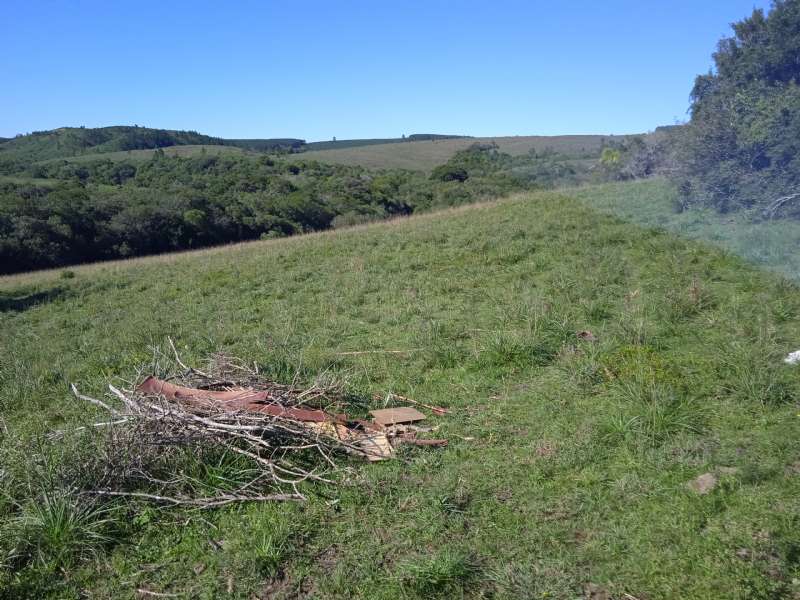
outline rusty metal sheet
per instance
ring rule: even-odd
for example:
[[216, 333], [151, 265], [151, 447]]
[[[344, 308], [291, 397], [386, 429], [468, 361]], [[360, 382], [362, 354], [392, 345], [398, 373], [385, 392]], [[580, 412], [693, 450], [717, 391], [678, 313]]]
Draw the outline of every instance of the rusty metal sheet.
[[143, 393], [163, 396], [168, 399], [180, 402], [193, 404], [206, 409], [219, 409], [233, 411], [243, 411], [263, 413], [272, 416], [306, 422], [323, 422], [335, 420], [337, 418], [322, 411], [296, 408], [287, 408], [275, 402], [268, 392], [249, 389], [218, 391], [204, 390], [179, 386], [150, 376], [137, 387], [137, 391]]
[[334, 421], [335, 417], [320, 410], [316, 410], [295, 408], [289, 408], [276, 404], [266, 404], [250, 403], [243, 410], [262, 413], [277, 417], [307, 422], [325, 422]]
[[423, 420], [427, 417], [424, 414], [412, 407], [398, 407], [375, 410], [370, 411], [376, 422], [382, 425], [388, 425], [406, 423], [410, 423]]

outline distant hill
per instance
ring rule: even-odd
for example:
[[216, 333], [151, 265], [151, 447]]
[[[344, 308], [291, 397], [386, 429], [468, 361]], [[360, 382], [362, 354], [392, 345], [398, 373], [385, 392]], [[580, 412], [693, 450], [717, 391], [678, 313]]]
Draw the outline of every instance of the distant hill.
[[238, 147], [247, 150], [262, 152], [266, 152], [284, 149], [295, 150], [302, 148], [306, 143], [304, 139], [288, 138], [272, 138], [268, 139], [225, 139], [220, 142], [224, 145]]
[[[515, 155], [550, 149], [560, 154], [578, 159], [596, 157], [605, 141], [618, 140], [625, 136], [580, 135], [477, 138], [467, 136], [421, 133], [399, 138], [372, 138], [308, 142], [299, 138], [224, 139], [189, 131], [156, 129], [136, 126], [111, 126], [99, 128], [67, 127], [22, 135], [9, 139], [0, 137], [0, 173], [13, 176], [31, 164], [58, 159], [79, 160], [105, 157], [111, 160], [147, 159], [155, 149], [172, 147], [177, 154], [191, 156], [203, 153], [225, 154], [227, 147], [232, 152], [290, 152], [295, 160], [310, 160], [371, 168], [399, 168], [428, 171], [448, 161], [456, 152], [476, 143], [495, 143], [500, 151]], [[178, 151], [178, 146], [187, 149]]]
[[90, 153], [101, 153], [160, 148], [179, 145], [189, 145], [222, 144], [220, 139], [190, 131], [181, 131], [156, 129], [134, 126], [113, 126], [100, 128], [67, 127], [46, 131], [35, 132], [10, 139], [0, 143], [0, 160], [11, 159], [30, 161], [35, 161], [74, 156]]
[[63, 157], [42, 161], [37, 161], [37, 165], [46, 165], [52, 162], [66, 161], [71, 163], [90, 162], [101, 160], [109, 160], [113, 162], [125, 161], [136, 163], [151, 160], [156, 152], [160, 150], [166, 156], [189, 157], [235, 155], [243, 155], [248, 152], [244, 148], [228, 145], [193, 145], [179, 145], [155, 149], [143, 149], [111, 152], [89, 153], [68, 157]]
[[269, 152], [282, 151], [297, 152], [360, 147], [370, 145], [435, 140], [458, 139], [463, 136], [432, 134], [415, 134], [400, 138], [358, 139], [307, 143], [303, 138], [224, 139], [201, 134], [194, 131], [167, 130], [135, 126], [111, 126], [99, 128], [65, 127], [52, 130], [34, 132], [12, 138], [0, 138], [0, 163], [29, 163], [86, 156], [106, 155], [110, 158], [125, 158], [120, 153], [151, 150], [179, 146], [207, 147], [216, 149], [225, 146], [253, 152]]
[[294, 138], [223, 139], [189, 131], [167, 130], [135, 126], [111, 126], [99, 128], [65, 127], [52, 130], [35, 132], [10, 138], [0, 138], [0, 166], [2, 171], [8, 174], [17, 172], [29, 164], [58, 159], [76, 160], [101, 157], [116, 160], [130, 159], [132, 152], [138, 158], [144, 158], [157, 148], [190, 147], [186, 154], [191, 155], [202, 152], [205, 147], [208, 152], [220, 153], [222, 147], [249, 152], [281, 152], [304, 153], [310, 151], [341, 150], [366, 146], [464, 139], [471, 139], [464, 136], [433, 134], [413, 134], [406, 137], [339, 140], [307, 143], [304, 139]]
[[312, 151], [351, 148], [365, 146], [421, 141], [447, 140], [449, 139], [470, 139], [470, 136], [434, 134], [412, 134], [406, 137], [396, 138], [378, 138], [338, 140], [314, 142], [304, 144], [301, 149], [304, 151]]
[[56, 159], [65, 159], [85, 156], [106, 155], [110, 158], [127, 158], [122, 153], [144, 151], [181, 146], [191, 146], [197, 149], [204, 147], [218, 151], [221, 145], [246, 151], [267, 152], [281, 150], [299, 151], [305, 144], [305, 140], [293, 138], [253, 139], [224, 139], [201, 134], [194, 131], [165, 130], [135, 126], [111, 126], [99, 128], [67, 127], [21, 135], [14, 138], [0, 138], [0, 162], [32, 163]]
[[[550, 149], [560, 154], [576, 158], [595, 157], [601, 150], [604, 142], [622, 139], [626, 136], [582, 135], [544, 136], [524, 136], [481, 138], [431, 135], [418, 142], [419, 137], [411, 136], [404, 140], [348, 140], [304, 145], [307, 150], [293, 156], [297, 160], [317, 160], [321, 162], [361, 166], [369, 168], [398, 168], [427, 171], [447, 162], [455, 153], [477, 143], [495, 143], [500, 151], [513, 155], [523, 155], [533, 150], [540, 151]], [[352, 145], [353, 141], [362, 143]]]

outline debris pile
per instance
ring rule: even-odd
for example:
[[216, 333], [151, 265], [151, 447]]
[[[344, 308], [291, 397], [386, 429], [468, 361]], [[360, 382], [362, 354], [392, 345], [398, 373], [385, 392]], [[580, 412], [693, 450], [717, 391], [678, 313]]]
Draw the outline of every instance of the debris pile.
[[[372, 419], [350, 417], [341, 411], [350, 407], [341, 385], [317, 383], [308, 388], [279, 384], [260, 377], [257, 369], [246, 368], [227, 359], [214, 375], [186, 367], [178, 360], [185, 371], [181, 377], [159, 378], [149, 375], [127, 390], [108, 385], [115, 403], [84, 396], [72, 385], [74, 395], [109, 412], [109, 419], [81, 429], [109, 431], [114, 450], [106, 461], [115, 475], [104, 477], [104, 488], [90, 491], [102, 495], [137, 497], [167, 503], [209, 507], [238, 501], [305, 500], [299, 486], [305, 482], [334, 483], [339, 468], [336, 459], [347, 454], [374, 462], [392, 458], [401, 444], [438, 447], [447, 446], [447, 440], [421, 437], [437, 428], [420, 426], [427, 416], [412, 406], [395, 406], [399, 402], [424, 407], [439, 415], [448, 413], [446, 409], [426, 405], [398, 395], [374, 396], [388, 408], [370, 411]], [[206, 452], [241, 457], [247, 477], [227, 477], [227, 483], [210, 495], [198, 492], [190, 477], [178, 469], [165, 480], [164, 463], [187, 450], [196, 454]]]

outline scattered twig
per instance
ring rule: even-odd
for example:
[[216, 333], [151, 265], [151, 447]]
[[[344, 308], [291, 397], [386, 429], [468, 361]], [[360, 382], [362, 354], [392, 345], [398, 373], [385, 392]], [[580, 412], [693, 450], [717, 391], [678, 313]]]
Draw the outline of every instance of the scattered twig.
[[[139, 374], [136, 380], [119, 388], [109, 384], [107, 397], [102, 400], [81, 394], [73, 383], [70, 388], [76, 397], [106, 411], [110, 417], [72, 430], [98, 436], [97, 452], [91, 453], [83, 471], [94, 468], [92, 490], [82, 485], [81, 494], [109, 497], [123, 497], [166, 505], [207, 508], [242, 502], [305, 501], [304, 485], [336, 485], [348, 471], [338, 468], [337, 459], [352, 454], [371, 461], [389, 458], [395, 453], [391, 442], [442, 447], [446, 440], [416, 440], [419, 429], [386, 429], [368, 421], [343, 417], [349, 397], [341, 382], [332, 382], [323, 374], [309, 387], [299, 387], [299, 372], [290, 386], [268, 381], [259, 376], [257, 365], [240, 362], [220, 354], [214, 356], [206, 373], [183, 363], [172, 340], [168, 339], [175, 361], [184, 374], [160, 379]], [[207, 457], [230, 464], [230, 471], [214, 468], [210, 481], [180, 464], [188, 457], [205, 461]], [[397, 400], [429, 409], [438, 415], [450, 411], [390, 393], [385, 401]], [[348, 354], [415, 352], [415, 349], [353, 352]], [[163, 356], [154, 348], [153, 368], [160, 372], [159, 362]]]
[[770, 218], [773, 218], [776, 212], [785, 204], [790, 201], [800, 197], [800, 192], [790, 194], [779, 198], [773, 201], [764, 211], [764, 215]]
[[150, 500], [157, 502], [175, 505], [192, 506], [202, 508], [211, 508], [235, 502], [289, 501], [300, 501], [307, 500], [305, 496], [298, 494], [239, 495], [235, 494], [225, 494], [213, 497], [195, 498], [179, 498], [136, 492], [124, 492], [104, 490], [95, 490], [88, 493], [94, 495], [107, 496], [126, 497]]
[[137, 593], [141, 595], [153, 597], [165, 597], [163, 598], [172, 597], [178, 597], [181, 595], [173, 593], [157, 592], [152, 591], [142, 588], [137, 588]]
[[[389, 393], [386, 397], [387, 400], [394, 398], [401, 400], [401, 401], [425, 408], [439, 415], [449, 414], [452, 411], [441, 407], [429, 405], [395, 393]], [[379, 395], [375, 395], [373, 399], [380, 400], [384, 399]]]
[[[174, 361], [185, 373], [173, 383], [139, 377], [140, 384], [124, 390], [110, 384], [108, 397], [116, 402], [94, 398], [80, 393], [74, 384], [70, 387], [76, 397], [106, 411], [111, 418], [78, 427], [72, 431], [104, 431], [101, 446], [91, 465], [101, 472], [95, 479], [95, 489], [86, 489], [81, 493], [112, 497], [125, 497], [173, 506], [208, 508], [238, 502], [302, 501], [307, 498], [297, 487], [307, 482], [329, 485], [335, 484], [342, 473], [336, 462], [336, 457], [351, 453], [372, 460], [375, 450], [362, 444], [359, 435], [343, 440], [334, 425], [343, 423], [337, 415], [347, 401], [343, 384], [336, 382], [323, 384], [321, 379], [306, 388], [266, 381], [259, 377], [256, 366], [248, 367], [222, 355], [215, 356], [208, 373], [189, 367], [179, 357], [174, 342], [169, 339]], [[229, 474], [216, 476], [216, 489], [209, 493], [208, 482], [200, 482], [174, 464], [187, 455], [201, 456], [209, 451], [216, 461], [226, 454], [241, 456], [242, 462]], [[227, 405], [221, 398], [231, 400]]]
[[205, 373], [196, 369], [197, 368], [191, 368], [186, 365], [182, 361], [171, 337], [168, 337], [167, 339], [174, 354], [176, 362], [187, 372], [193, 372], [205, 377], [211, 379], [211, 377]]
[[337, 352], [336, 355], [339, 356], [354, 356], [372, 354], [407, 354], [420, 351], [423, 349], [417, 348], [413, 348], [406, 350], [373, 350], [355, 351], [351, 351]]
[[100, 407], [115, 415], [119, 415], [120, 413], [105, 403], [99, 400], [80, 394], [74, 384], [71, 384], [71, 389], [74, 395], [78, 398]]

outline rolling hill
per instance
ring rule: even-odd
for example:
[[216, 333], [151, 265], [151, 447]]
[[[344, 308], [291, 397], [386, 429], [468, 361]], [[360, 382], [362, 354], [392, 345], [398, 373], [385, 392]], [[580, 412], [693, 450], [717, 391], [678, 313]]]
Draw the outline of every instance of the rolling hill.
[[496, 143], [500, 151], [513, 155], [521, 155], [533, 150], [540, 151], [551, 149], [560, 154], [578, 157], [596, 156], [600, 151], [603, 140], [620, 140], [623, 136], [579, 135], [565, 136], [525, 136], [482, 138], [461, 138], [435, 139], [428, 141], [408, 141], [397, 143], [361, 145], [353, 147], [310, 150], [290, 156], [297, 160], [316, 160], [348, 165], [357, 165], [369, 168], [398, 168], [428, 171], [448, 161], [457, 151], [466, 149], [473, 144]]
[[53, 130], [37, 132], [17, 137], [0, 143], [0, 160], [16, 159], [32, 162], [55, 158], [67, 157], [87, 153], [101, 153], [145, 149], [149, 149], [188, 144], [219, 144], [219, 139], [192, 132], [155, 129], [133, 126], [113, 126], [100, 128], [87, 128], [65, 127]]
[[[425, 598], [720, 598], [791, 598], [798, 573], [797, 532], [800, 496], [797, 371], [780, 360], [800, 340], [800, 291], [784, 279], [759, 271], [728, 252], [601, 214], [593, 208], [594, 187], [575, 193], [527, 193], [505, 200], [344, 230], [195, 252], [0, 278], [1, 437], [0, 557], [0, 587], [7, 597], [75, 597], [90, 589], [97, 597], [133, 597], [147, 593], [174, 596]], [[396, 392], [452, 411], [427, 420], [450, 445], [442, 449], [415, 449], [386, 464], [349, 463], [343, 486], [304, 485], [305, 503], [248, 504], [211, 510], [162, 509], [136, 502], [102, 502], [102, 512], [59, 512], [86, 481], [84, 437], [46, 438], [47, 431], [96, 421], [95, 411], [69, 397], [69, 382], [99, 398], [108, 384], [154, 368], [170, 357], [167, 336], [172, 336], [186, 363], [199, 365], [214, 352], [224, 351], [285, 382], [339, 379], [356, 394]], [[604, 206], [614, 197], [660, 198], [664, 183], [652, 181], [598, 188]], [[205, 485], [231, 476], [222, 463], [195, 474]], [[60, 481], [56, 500], [42, 504], [39, 491]]]
[[366, 146], [423, 141], [439, 141], [451, 139], [467, 139], [472, 136], [447, 135], [435, 134], [412, 134], [406, 137], [396, 138], [378, 138], [350, 139], [326, 141], [309, 142], [304, 144], [301, 149], [303, 151], [310, 151], [342, 149]]
[[[263, 152], [298, 148], [305, 144], [304, 140], [289, 138], [261, 139], [223, 139], [205, 135], [192, 131], [163, 130], [136, 126], [112, 126], [99, 128], [65, 127], [53, 130], [36, 132], [9, 139], [0, 139], [0, 162], [14, 161], [27, 164], [49, 160], [88, 156], [95, 159], [100, 155], [113, 160], [127, 158], [131, 155], [125, 153], [174, 147], [187, 146], [197, 149], [204, 147], [210, 152], [219, 153], [222, 146], [248, 151]], [[135, 156], [148, 156], [141, 152]]]
[[189, 157], [207, 156], [238, 155], [244, 154], [248, 151], [241, 147], [228, 145], [210, 144], [189, 144], [171, 146], [155, 149], [143, 149], [107, 152], [95, 152], [37, 162], [36, 164], [46, 164], [53, 161], [80, 162], [88, 162], [101, 160], [141, 162], [151, 160], [158, 150], [163, 151], [166, 156]]
[[291, 150], [294, 154], [288, 155], [294, 160], [310, 160], [379, 169], [398, 168], [427, 171], [446, 162], [457, 152], [475, 143], [496, 143], [500, 151], [520, 156], [533, 149], [539, 151], [551, 149], [560, 154], [577, 158], [596, 157], [604, 140], [621, 140], [624, 136], [575, 135], [563, 136], [524, 136], [485, 138], [432, 134], [414, 134], [404, 138], [383, 138], [309, 142], [295, 138], [249, 139], [221, 139], [192, 132], [154, 129], [135, 126], [114, 126], [93, 129], [69, 127], [34, 133], [0, 141], [0, 164], [9, 175], [33, 163], [56, 159], [106, 158], [111, 160], [140, 159], [150, 156], [156, 148], [191, 147], [184, 151], [173, 150], [173, 154], [191, 156], [205, 148], [207, 153], [223, 153], [222, 147], [250, 152], [271, 152]]
[[[192, 131], [165, 130], [134, 126], [112, 126], [99, 128], [65, 127], [53, 130], [35, 132], [13, 138], [0, 138], [0, 162], [15, 163], [22, 165], [56, 159], [73, 159], [77, 157], [102, 158], [114, 160], [131, 158], [131, 153], [138, 158], [149, 156], [147, 152], [160, 148], [170, 148], [189, 146], [198, 150], [205, 147], [207, 152], [220, 153], [222, 147], [255, 152], [298, 151], [354, 148], [378, 144], [453, 139], [460, 136], [428, 134], [414, 134], [407, 138], [359, 139], [305, 143], [303, 139], [294, 138], [240, 139], [225, 139], [208, 136]], [[174, 150], [175, 155], [193, 155], [194, 149], [181, 153]]]

